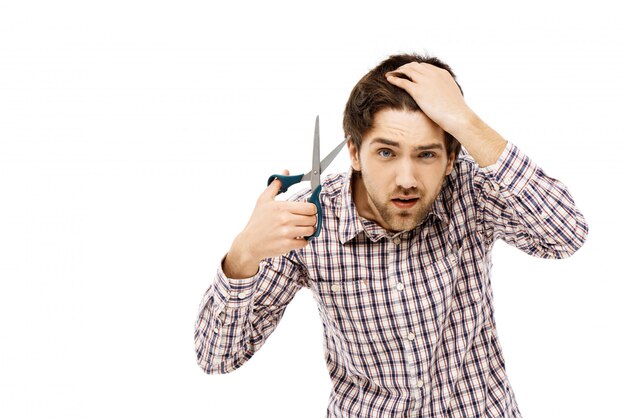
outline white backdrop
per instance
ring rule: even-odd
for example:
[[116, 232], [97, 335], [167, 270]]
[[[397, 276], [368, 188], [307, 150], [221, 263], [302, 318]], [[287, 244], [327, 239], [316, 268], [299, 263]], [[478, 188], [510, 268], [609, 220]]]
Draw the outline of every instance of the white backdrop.
[[[330, 385], [323, 358], [321, 324], [310, 291], [299, 292], [275, 333], [249, 363], [230, 375], [207, 376], [195, 365], [193, 330], [198, 304], [230, 242], [244, 225], [269, 175], [287, 167], [293, 174], [309, 168], [314, 116], [320, 114], [323, 155], [342, 139], [341, 116], [348, 93], [361, 76], [388, 55], [400, 52], [429, 52], [448, 62], [457, 73], [469, 104], [504, 137], [517, 144], [552, 176], [564, 180], [591, 226], [588, 241], [574, 257], [563, 261], [536, 260], [502, 243], [495, 247], [493, 279], [497, 323], [511, 381], [524, 417], [626, 417], [623, 401], [625, 391], [624, 327], [623, 207], [626, 46], [622, 14], [608, 2], [363, 2], [240, 2], [111, 0], [107, 1], [0, 1], [0, 417], [324, 417]], [[349, 162], [345, 151], [327, 172], [346, 171]]]

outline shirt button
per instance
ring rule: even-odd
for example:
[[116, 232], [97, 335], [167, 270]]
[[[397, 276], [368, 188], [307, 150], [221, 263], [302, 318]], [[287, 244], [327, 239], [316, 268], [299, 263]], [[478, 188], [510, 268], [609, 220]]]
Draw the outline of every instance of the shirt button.
[[397, 237], [393, 239], [393, 243], [396, 245], [400, 245], [401, 241], [402, 240], [398, 237]]
[[247, 295], [247, 293], [245, 292], [239, 292], [238, 294], [238, 298], [240, 299], [244, 299]]
[[408, 340], [413, 341], [415, 338], [415, 334], [411, 333], [410, 332], [407, 336]]
[[339, 284], [333, 284], [331, 287], [331, 291], [333, 292], [337, 292], [340, 291], [341, 287]]
[[398, 283], [396, 287], [398, 291], [402, 291], [404, 288], [404, 287], [403, 283]]
[[421, 379], [417, 381], [417, 385], [420, 389], [421, 388], [424, 386], [424, 383]]
[[508, 186], [513, 182], [513, 176], [509, 175], [504, 178], [504, 184]]

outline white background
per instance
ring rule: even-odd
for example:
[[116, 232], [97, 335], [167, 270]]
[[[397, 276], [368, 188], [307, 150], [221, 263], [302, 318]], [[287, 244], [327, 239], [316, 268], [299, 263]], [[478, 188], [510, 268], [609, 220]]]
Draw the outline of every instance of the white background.
[[[624, 282], [624, 134], [626, 51], [623, 16], [610, 2], [382, 2], [243, 2], [110, 0], [106, 1], [1, 1], [0, 6], [0, 417], [324, 417], [330, 384], [323, 358], [321, 323], [309, 290], [300, 291], [267, 344], [244, 367], [229, 375], [204, 375], [194, 362], [193, 329], [198, 305], [232, 239], [245, 224], [268, 175], [288, 167], [294, 174], [309, 168], [314, 116], [320, 113], [323, 156], [342, 139], [341, 116], [349, 92], [360, 77], [388, 55], [400, 52], [429, 52], [452, 65], [473, 109], [505, 137], [519, 146], [552, 176], [565, 182], [591, 226], [588, 241], [574, 257], [563, 261], [537, 260], [501, 243], [494, 250], [493, 282], [497, 323], [511, 381], [524, 417], [626, 417], [623, 401], [626, 390]], [[349, 162], [345, 151], [327, 172], [346, 171]]]

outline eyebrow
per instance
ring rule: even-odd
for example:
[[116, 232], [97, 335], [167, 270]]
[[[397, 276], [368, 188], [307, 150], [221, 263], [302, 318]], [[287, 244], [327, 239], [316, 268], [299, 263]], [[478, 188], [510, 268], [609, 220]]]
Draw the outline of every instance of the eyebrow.
[[[400, 147], [400, 143], [398, 142], [382, 138], [374, 138], [371, 143], [372, 145], [377, 144], [381, 144], [396, 147]], [[443, 150], [443, 145], [440, 143], [431, 143], [433, 144], [421, 145], [413, 148], [418, 151], [437, 149]]]

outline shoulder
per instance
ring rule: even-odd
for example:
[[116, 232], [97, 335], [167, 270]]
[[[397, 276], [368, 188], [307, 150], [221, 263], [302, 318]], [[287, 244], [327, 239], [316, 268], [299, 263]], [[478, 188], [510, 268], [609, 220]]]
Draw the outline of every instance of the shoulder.
[[462, 149], [454, 164], [453, 170], [448, 178], [448, 182], [453, 189], [458, 193], [463, 193], [478, 186], [483, 180], [480, 168], [476, 161], [463, 149]]

